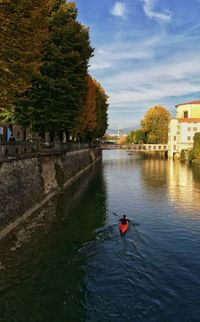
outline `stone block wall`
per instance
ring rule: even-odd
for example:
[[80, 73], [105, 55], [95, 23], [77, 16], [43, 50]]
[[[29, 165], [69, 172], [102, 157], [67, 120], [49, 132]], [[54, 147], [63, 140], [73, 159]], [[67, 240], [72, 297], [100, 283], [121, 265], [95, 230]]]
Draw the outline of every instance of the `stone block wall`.
[[57, 154], [45, 154], [35, 157], [18, 160], [12, 160], [0, 163], [0, 230], [9, 224], [13, 222], [22, 216], [33, 207], [40, 204], [45, 198], [55, 192], [55, 194], [80, 174], [97, 160], [101, 158], [101, 149], [84, 149], [82, 150], [74, 151]]
[[44, 190], [38, 160], [38, 158], [29, 158], [31, 159], [12, 160], [14, 161], [0, 163], [0, 227], [3, 225], [13, 221], [17, 217], [24, 213], [28, 209], [34, 206], [35, 202], [41, 199], [44, 194]]

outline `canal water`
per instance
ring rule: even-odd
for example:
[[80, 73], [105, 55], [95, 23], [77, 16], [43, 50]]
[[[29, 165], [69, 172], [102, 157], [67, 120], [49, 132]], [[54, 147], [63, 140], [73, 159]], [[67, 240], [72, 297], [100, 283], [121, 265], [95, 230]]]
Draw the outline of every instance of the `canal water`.
[[[0, 252], [0, 322], [6, 322], [141, 322], [200, 322], [200, 167], [188, 165], [180, 162], [148, 158], [137, 152], [130, 154], [125, 151], [104, 151], [102, 163], [97, 165], [56, 200], [50, 202], [27, 227], [23, 227], [4, 244]], [[121, 236], [118, 229], [118, 219], [125, 212], [131, 220], [131, 224], [126, 234]]]

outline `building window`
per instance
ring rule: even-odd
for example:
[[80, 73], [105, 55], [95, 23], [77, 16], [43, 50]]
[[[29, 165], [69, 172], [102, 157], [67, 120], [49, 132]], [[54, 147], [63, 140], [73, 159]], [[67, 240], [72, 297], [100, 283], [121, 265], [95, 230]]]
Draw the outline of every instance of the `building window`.
[[173, 149], [176, 150], [176, 145], [175, 146], [174, 144]]
[[197, 131], [197, 127], [193, 127], [193, 131]]
[[184, 111], [184, 118], [188, 118], [188, 111]]
[[180, 133], [180, 131], [177, 131], [177, 135], [181, 134]]
[[191, 127], [188, 127], [187, 130], [190, 131], [191, 131]]
[[174, 141], [176, 141], [176, 136], [174, 136]]
[[191, 136], [187, 136], [187, 140], [190, 141], [191, 141]]

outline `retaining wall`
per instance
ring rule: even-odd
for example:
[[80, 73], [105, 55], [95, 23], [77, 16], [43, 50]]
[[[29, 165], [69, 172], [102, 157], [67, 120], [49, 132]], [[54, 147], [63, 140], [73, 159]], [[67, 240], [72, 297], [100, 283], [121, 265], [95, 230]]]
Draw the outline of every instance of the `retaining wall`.
[[13, 160], [0, 163], [0, 231], [9, 225], [16, 221], [17, 224], [23, 216], [26, 216], [38, 208], [47, 201], [54, 195], [60, 191], [60, 189], [65, 188], [69, 185], [93, 164], [101, 158], [101, 150], [97, 148], [94, 148], [55, 154], [44, 153], [38, 156], [25, 159]]

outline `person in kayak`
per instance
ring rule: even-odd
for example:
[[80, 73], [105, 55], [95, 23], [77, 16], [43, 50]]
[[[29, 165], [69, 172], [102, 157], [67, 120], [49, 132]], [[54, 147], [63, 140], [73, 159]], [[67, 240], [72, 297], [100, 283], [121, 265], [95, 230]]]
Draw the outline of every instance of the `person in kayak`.
[[122, 224], [126, 224], [130, 222], [131, 221], [127, 218], [125, 214], [124, 214], [122, 218], [119, 220], [121, 223]]

